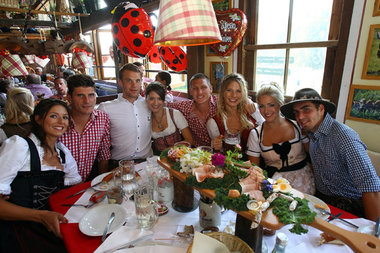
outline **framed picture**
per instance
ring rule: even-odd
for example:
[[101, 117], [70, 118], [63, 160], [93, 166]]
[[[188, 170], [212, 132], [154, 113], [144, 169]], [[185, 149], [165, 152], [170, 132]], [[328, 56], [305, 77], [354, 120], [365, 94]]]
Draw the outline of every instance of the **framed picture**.
[[362, 121], [371, 123], [380, 124], [380, 86], [351, 85], [349, 94], [348, 105], [346, 111], [346, 119], [349, 119], [358, 121]]
[[227, 74], [228, 68], [228, 62], [210, 62], [210, 81], [213, 87], [214, 91], [218, 91], [221, 81], [226, 74]]
[[215, 11], [225, 11], [232, 8], [232, 0], [212, 0], [212, 3]]
[[375, 0], [374, 7], [373, 16], [380, 16], [380, 0]]
[[218, 54], [208, 45], [204, 46], [206, 47], [206, 55], [209, 56], [218, 56]]
[[376, 24], [378, 25], [371, 25], [370, 28], [367, 44], [364, 62], [362, 75], [362, 79], [375, 79], [380, 80], [380, 24]]

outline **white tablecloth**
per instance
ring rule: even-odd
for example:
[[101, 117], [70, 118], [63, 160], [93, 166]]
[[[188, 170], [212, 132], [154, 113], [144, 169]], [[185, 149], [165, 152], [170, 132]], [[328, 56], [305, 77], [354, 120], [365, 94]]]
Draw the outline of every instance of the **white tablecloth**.
[[[199, 222], [199, 213], [198, 208], [191, 212], [185, 213], [176, 212], [168, 203], [169, 212], [159, 218], [153, 229], [153, 240], [147, 242], [139, 243], [140, 246], [155, 244], [164, 245], [173, 245], [186, 252], [187, 247], [191, 243], [191, 239], [188, 240], [179, 238], [176, 234], [179, 231], [183, 231], [183, 227], [193, 225], [196, 231], [202, 231]], [[306, 252], [310, 253], [317, 252], [332, 252], [336, 253], [345, 252], [354, 252], [347, 246], [341, 246], [329, 244], [318, 246], [319, 239], [322, 232], [312, 227], [308, 227], [309, 233], [301, 235], [292, 234], [289, 230], [292, 225], [288, 225], [279, 230], [287, 235], [289, 239], [287, 248], [287, 252]], [[228, 210], [221, 215], [221, 224], [218, 228], [222, 231], [233, 233], [236, 216], [235, 212]], [[124, 201], [122, 205], [127, 211], [128, 217], [126, 226], [132, 229], [136, 229], [136, 222], [134, 202], [130, 201], [126, 202]], [[79, 222], [80, 218], [89, 210], [82, 207], [73, 207], [64, 215], [71, 222]], [[263, 241], [267, 246], [269, 252], [271, 252], [274, 246], [276, 236], [264, 236]], [[90, 197], [94, 190], [88, 189], [76, 203], [87, 204]], [[361, 226], [374, 224], [374, 222], [364, 219], [352, 219], [351, 222]], [[353, 232], [355, 229], [346, 225], [338, 220], [335, 220], [331, 223]], [[138, 171], [142, 177], [145, 177], [144, 168], [147, 163], [142, 163], [136, 166], [136, 171]], [[143, 247], [140, 252], [146, 252], [147, 248]], [[96, 205], [107, 204], [106, 198], [102, 203]], [[133, 252], [138, 252], [134, 250]]]

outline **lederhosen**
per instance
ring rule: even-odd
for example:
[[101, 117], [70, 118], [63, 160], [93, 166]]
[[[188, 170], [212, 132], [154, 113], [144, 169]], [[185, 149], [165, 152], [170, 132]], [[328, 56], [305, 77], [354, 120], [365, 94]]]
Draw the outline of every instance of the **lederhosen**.
[[[247, 143], [250, 132], [253, 129], [251, 128], [247, 128], [242, 131], [241, 140], [240, 144], [242, 148], [243, 160], [247, 160], [246, 157]], [[220, 134], [223, 135], [225, 134], [225, 128], [221, 118], [219, 118], [221, 117], [217, 115], [213, 117], [218, 127]], [[247, 118], [252, 122], [254, 126], [256, 125], [256, 121], [251, 115], [247, 114]]]
[[[11, 185], [12, 190], [9, 201], [17, 205], [34, 209], [45, 210], [49, 210], [48, 198], [54, 193], [63, 188], [64, 184], [64, 172], [60, 170], [41, 171], [41, 163], [36, 146], [30, 138], [26, 137], [25, 139], [28, 143], [30, 151], [31, 169], [29, 172], [23, 171], [18, 172]], [[67, 252], [62, 240], [56, 237], [53, 233], [48, 231], [43, 224], [29, 221], [8, 221], [0, 220], [0, 252]], [[60, 154], [63, 165], [65, 162], [65, 154], [60, 150]]]
[[[291, 149], [291, 145], [301, 141], [301, 133], [298, 128], [291, 120], [287, 119], [285, 120], [287, 120], [292, 124], [297, 131], [300, 138], [297, 140], [293, 142], [286, 141], [281, 144], [272, 144], [273, 148], [272, 149], [264, 150], [261, 149], [262, 152], [267, 152], [273, 150], [279, 155], [280, 155], [280, 159], [282, 160], [282, 167], [279, 169], [275, 167], [271, 166], [266, 166], [264, 167], [268, 174], [268, 177], [272, 177], [275, 173], [279, 171], [282, 172], [294, 171], [299, 170], [303, 168], [307, 165], [307, 159], [305, 159], [295, 164], [291, 165], [288, 164], [288, 155]], [[262, 136], [265, 122], [264, 122], [261, 127], [260, 135], [257, 130], [258, 129], [255, 129], [258, 139], [259, 144], [261, 147], [262, 140]]]
[[160, 155], [161, 151], [165, 150], [164, 149], [174, 145], [175, 143], [183, 140], [183, 138], [175, 122], [173, 114], [173, 109], [171, 108], [169, 108], [169, 113], [172, 121], [176, 129], [177, 130], [173, 133], [169, 135], [155, 139], [153, 139], [153, 150], [155, 155]]

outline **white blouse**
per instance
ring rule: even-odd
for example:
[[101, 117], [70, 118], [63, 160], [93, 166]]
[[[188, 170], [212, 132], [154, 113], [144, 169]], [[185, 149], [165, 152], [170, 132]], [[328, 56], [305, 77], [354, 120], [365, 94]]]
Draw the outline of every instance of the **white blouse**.
[[153, 139], [155, 139], [173, 134], [176, 130], [176, 125], [180, 131], [189, 126], [187, 121], [181, 112], [175, 109], [171, 109], [173, 110], [173, 118], [175, 122], [175, 126], [174, 124], [170, 114], [169, 108], [164, 108], [166, 112], [166, 114], [168, 126], [167, 128], [160, 132], [156, 132], [152, 131], [152, 135]]
[[[0, 148], [0, 194], [7, 195], [11, 194], [11, 188], [10, 186], [19, 171], [31, 171], [30, 162], [30, 152], [28, 144], [26, 140], [18, 135], [14, 135], [3, 142]], [[64, 185], [67, 186], [76, 184], [82, 181], [81, 177], [78, 172], [77, 163], [66, 146], [59, 142], [57, 142], [55, 146], [56, 150], [61, 150], [65, 153], [64, 176]], [[40, 142], [34, 134], [32, 134], [28, 137], [35, 143], [41, 162], [41, 171], [58, 170], [56, 167], [43, 164], [42, 162], [44, 154], [43, 148], [40, 144]], [[58, 155], [61, 160], [59, 151]]]

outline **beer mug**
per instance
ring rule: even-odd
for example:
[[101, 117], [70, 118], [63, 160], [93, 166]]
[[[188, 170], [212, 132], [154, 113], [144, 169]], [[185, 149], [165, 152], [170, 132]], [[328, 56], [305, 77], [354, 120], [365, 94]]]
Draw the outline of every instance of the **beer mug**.
[[155, 224], [158, 218], [158, 207], [156, 203], [153, 199], [153, 187], [148, 184], [139, 184], [134, 192], [134, 198], [136, 211], [137, 223], [137, 227], [143, 229], [152, 229]]

